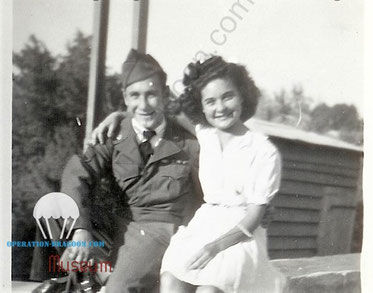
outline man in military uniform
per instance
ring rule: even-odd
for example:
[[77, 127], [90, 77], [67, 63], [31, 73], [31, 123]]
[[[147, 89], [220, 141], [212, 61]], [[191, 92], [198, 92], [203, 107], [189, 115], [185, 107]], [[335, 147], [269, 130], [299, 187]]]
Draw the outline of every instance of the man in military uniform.
[[[122, 67], [122, 79], [124, 100], [130, 117], [122, 121], [120, 133], [116, 138], [107, 140], [105, 144], [90, 145], [82, 157], [73, 156], [64, 170], [61, 191], [72, 197], [78, 205], [81, 214], [76, 223], [72, 241], [89, 241], [93, 239], [92, 233], [94, 229], [90, 216], [90, 207], [89, 196], [96, 183], [107, 174], [111, 172], [120, 188], [122, 200], [126, 203], [122, 207], [127, 217], [123, 221], [126, 225], [124, 235], [124, 243], [119, 249], [114, 271], [109, 278], [106, 288], [107, 292], [157, 292], [159, 287], [159, 274], [162, 258], [172, 236], [178, 227], [192, 216], [198, 197], [194, 188], [198, 184], [196, 175], [199, 149], [197, 141], [183, 129], [165, 116], [165, 105], [167, 101], [168, 91], [166, 84], [166, 74], [155, 59], [132, 49]], [[84, 247], [69, 248], [69, 259], [79, 261], [86, 261], [91, 257], [89, 248]]]

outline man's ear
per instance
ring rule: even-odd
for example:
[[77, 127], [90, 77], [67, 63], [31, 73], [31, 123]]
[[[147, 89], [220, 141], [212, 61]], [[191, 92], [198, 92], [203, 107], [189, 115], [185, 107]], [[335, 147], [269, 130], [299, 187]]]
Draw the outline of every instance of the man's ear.
[[122, 88], [121, 90], [123, 99], [124, 101], [124, 103], [127, 107], [126, 98], [127, 97], [125, 89]]

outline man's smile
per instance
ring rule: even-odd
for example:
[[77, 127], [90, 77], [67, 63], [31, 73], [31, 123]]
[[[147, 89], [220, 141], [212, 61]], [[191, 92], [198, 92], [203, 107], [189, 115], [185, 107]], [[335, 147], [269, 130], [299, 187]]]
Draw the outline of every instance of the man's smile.
[[154, 110], [153, 112], [147, 113], [138, 113], [138, 112], [135, 114], [142, 116], [146, 116], [147, 117], [152, 116], [155, 112]]

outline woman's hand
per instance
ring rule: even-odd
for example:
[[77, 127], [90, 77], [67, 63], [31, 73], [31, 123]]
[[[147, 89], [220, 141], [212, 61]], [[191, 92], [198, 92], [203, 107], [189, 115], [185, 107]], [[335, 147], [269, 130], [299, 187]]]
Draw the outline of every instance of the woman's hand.
[[187, 264], [187, 269], [192, 270], [203, 269], [220, 251], [220, 250], [219, 246], [215, 243], [210, 243], [206, 245], [199, 251], [193, 256]]
[[117, 131], [120, 124], [122, 120], [129, 116], [130, 116], [130, 114], [126, 112], [113, 112], [102, 121], [94, 130], [91, 135], [91, 139], [90, 144], [95, 144], [98, 142], [102, 144], [104, 144], [107, 138], [111, 138], [115, 133]]
[[[247, 241], [253, 238], [250, 231], [254, 231], [260, 223], [264, 213], [265, 205], [260, 205], [250, 204], [247, 208], [247, 215], [234, 227], [226, 233], [222, 235], [218, 238], [212, 242], [206, 245], [199, 251], [193, 256], [187, 264], [187, 268], [190, 270], [202, 269], [220, 252], [234, 245], [243, 241]], [[243, 231], [248, 231], [247, 234]]]

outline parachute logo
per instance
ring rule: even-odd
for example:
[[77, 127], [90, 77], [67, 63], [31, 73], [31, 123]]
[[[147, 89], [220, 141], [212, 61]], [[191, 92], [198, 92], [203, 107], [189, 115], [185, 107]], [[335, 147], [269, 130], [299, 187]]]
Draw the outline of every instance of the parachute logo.
[[64, 193], [58, 192], [53, 192], [47, 194], [40, 198], [34, 207], [33, 216], [35, 219], [44, 238], [47, 239], [46, 235], [40, 222], [40, 219], [43, 218], [46, 223], [50, 239], [53, 239], [52, 231], [51, 231], [48, 219], [52, 217], [55, 219], [62, 217], [64, 219], [63, 226], [60, 236], [60, 239], [62, 239], [69, 218], [73, 218], [73, 221], [66, 237], [68, 239], [76, 222], [77, 218], [79, 218], [79, 210], [77, 205], [75, 201], [69, 196]]

